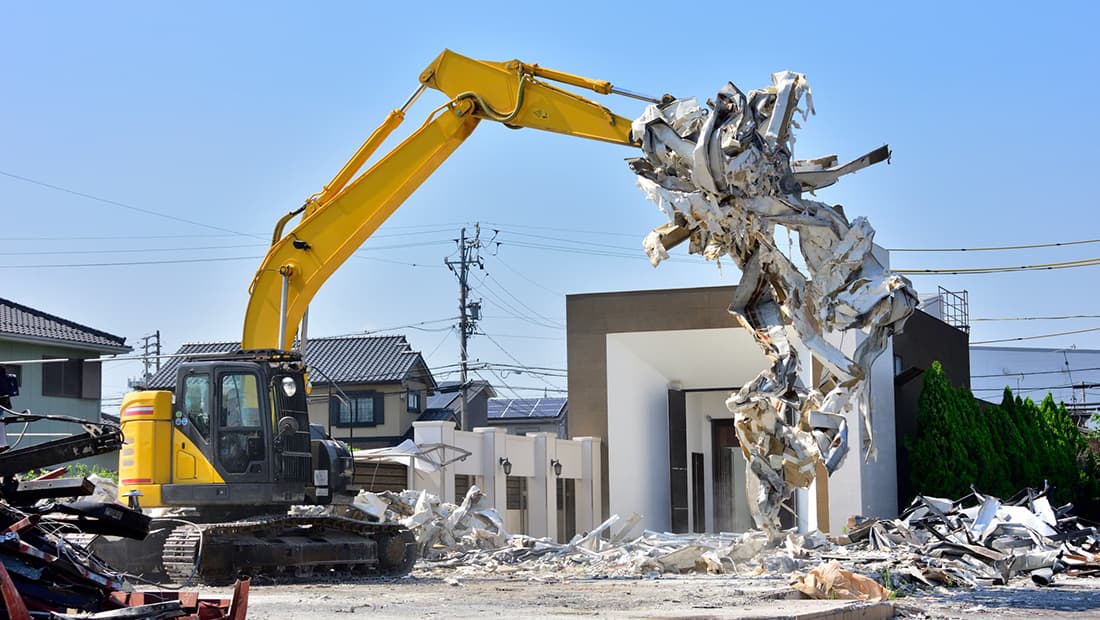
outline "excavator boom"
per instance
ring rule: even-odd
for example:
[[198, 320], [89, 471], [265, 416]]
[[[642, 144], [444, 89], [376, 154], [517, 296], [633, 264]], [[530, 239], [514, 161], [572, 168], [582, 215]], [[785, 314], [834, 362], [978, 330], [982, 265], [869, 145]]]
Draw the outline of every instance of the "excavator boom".
[[[493, 120], [514, 128], [531, 128], [634, 147], [631, 135], [631, 121], [590, 100], [545, 82], [551, 80], [605, 94], [637, 95], [616, 89], [609, 83], [515, 61], [503, 62], [479, 61], [445, 50], [420, 75], [421, 88], [403, 108], [392, 111], [328, 185], [304, 205], [302, 221], [285, 235], [278, 227], [273, 244], [252, 281], [241, 343], [243, 349], [289, 349], [309, 303], [330, 275], [456, 150], [482, 120]], [[378, 147], [402, 121], [406, 110], [425, 87], [439, 90], [451, 98], [418, 129], [359, 176], [355, 176]]]

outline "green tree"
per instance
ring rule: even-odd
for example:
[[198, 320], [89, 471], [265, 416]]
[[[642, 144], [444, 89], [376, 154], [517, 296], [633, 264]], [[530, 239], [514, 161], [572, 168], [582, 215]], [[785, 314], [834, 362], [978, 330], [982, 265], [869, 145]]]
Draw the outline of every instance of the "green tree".
[[970, 461], [976, 469], [974, 483], [977, 489], [983, 493], [999, 496], [1014, 493], [1009, 482], [1010, 474], [1007, 460], [995, 436], [999, 434], [992, 426], [986, 412], [982, 409], [970, 390], [957, 388], [956, 396], [960, 405], [959, 412], [961, 417], [963, 442], [967, 449]]
[[955, 498], [968, 493], [970, 484], [975, 483], [977, 468], [970, 458], [965, 439], [965, 420], [960, 410], [962, 404], [956, 389], [952, 386], [943, 371], [941, 364], [937, 360], [925, 374], [924, 381], [917, 408], [917, 435], [907, 442], [910, 458], [912, 484], [917, 493]]
[[1028, 462], [1024, 442], [1008, 409], [1003, 406], [992, 405], [982, 408], [982, 418], [989, 432], [991, 440], [1000, 459], [998, 466], [1001, 470], [999, 482], [990, 487], [983, 487], [983, 491], [1001, 498], [1008, 498], [1024, 486], [1025, 468]]

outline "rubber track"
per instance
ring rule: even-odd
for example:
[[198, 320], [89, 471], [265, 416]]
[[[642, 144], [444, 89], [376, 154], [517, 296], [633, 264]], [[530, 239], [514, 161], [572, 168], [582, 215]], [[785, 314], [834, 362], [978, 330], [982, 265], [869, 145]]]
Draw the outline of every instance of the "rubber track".
[[[248, 566], [245, 561], [233, 566], [209, 566], [198, 557], [201, 542], [202, 556], [209, 558], [208, 552], [219, 545], [232, 545], [243, 537], [273, 538], [287, 531], [308, 526], [313, 534], [337, 531], [374, 540], [379, 548], [387, 538], [396, 537], [415, 545], [415, 539], [410, 531], [400, 525], [368, 522], [332, 515], [279, 515], [226, 523], [200, 524], [201, 534], [194, 526], [186, 525], [175, 528], [166, 541], [163, 553], [163, 564], [168, 575], [179, 584], [193, 577], [210, 582], [232, 578], [238, 573], [265, 568]], [[371, 566], [375, 571], [387, 574], [408, 574], [415, 560], [415, 555], [410, 554], [406, 561], [394, 566], [380, 566], [379, 557], [362, 558], [358, 564]], [[292, 565], [280, 568], [292, 570], [298, 567]], [[196, 560], [200, 563], [198, 570], [194, 569]]]

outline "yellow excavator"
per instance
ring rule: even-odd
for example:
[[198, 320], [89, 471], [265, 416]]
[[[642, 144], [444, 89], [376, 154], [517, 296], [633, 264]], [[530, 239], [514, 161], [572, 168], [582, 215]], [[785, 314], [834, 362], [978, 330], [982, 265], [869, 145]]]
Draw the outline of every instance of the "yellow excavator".
[[[608, 83], [516, 61], [487, 63], [444, 50], [420, 75], [420, 87], [400, 109], [393, 110], [328, 184], [277, 223], [270, 248], [250, 286], [240, 350], [234, 354], [191, 358], [179, 364], [174, 391], [136, 391], [123, 398], [120, 415], [125, 441], [119, 460], [119, 493], [146, 508], [175, 509], [189, 521], [149, 537], [138, 552], [118, 546], [112, 554], [100, 544], [96, 551], [125, 568], [147, 572], [163, 571], [179, 581], [196, 575], [207, 582], [228, 579], [241, 572], [308, 571], [329, 569], [404, 574], [415, 561], [415, 541], [409, 531], [397, 525], [371, 522], [330, 514], [288, 514], [289, 506], [347, 502], [351, 458], [337, 442], [310, 434], [306, 398], [308, 388], [305, 360], [294, 344], [309, 303], [328, 277], [447, 159], [484, 119], [515, 128], [532, 128], [628, 146], [638, 146], [631, 136], [631, 120], [549, 82], [656, 102], [660, 101], [614, 87]], [[419, 128], [365, 171], [360, 171], [382, 143], [401, 124], [409, 107], [430, 87], [450, 97]], [[298, 215], [301, 220], [288, 232], [284, 227]]]

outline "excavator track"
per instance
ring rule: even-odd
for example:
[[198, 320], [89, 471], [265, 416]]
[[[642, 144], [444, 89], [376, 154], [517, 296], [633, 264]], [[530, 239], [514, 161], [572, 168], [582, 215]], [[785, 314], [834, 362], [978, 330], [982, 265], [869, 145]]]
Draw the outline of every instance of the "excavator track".
[[213, 584], [230, 581], [240, 574], [284, 574], [296, 577], [307, 577], [319, 570], [369, 575], [373, 574], [404, 575], [411, 570], [416, 558], [415, 538], [409, 530], [396, 524], [371, 523], [332, 515], [282, 515], [235, 522], [179, 526], [170, 533], [164, 545], [163, 565], [168, 575], [177, 583], [195, 580]]

